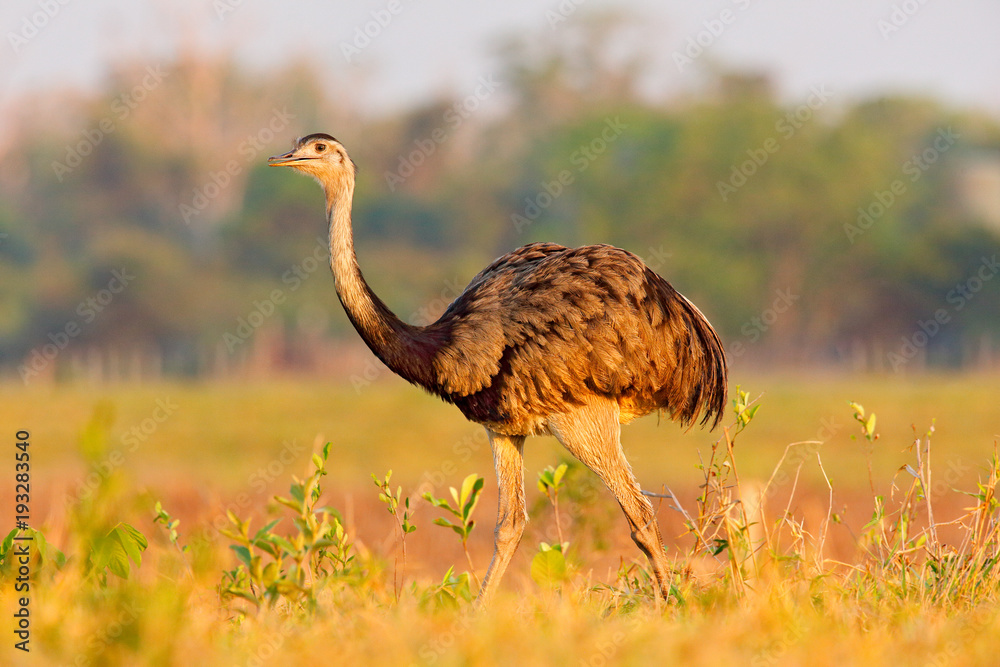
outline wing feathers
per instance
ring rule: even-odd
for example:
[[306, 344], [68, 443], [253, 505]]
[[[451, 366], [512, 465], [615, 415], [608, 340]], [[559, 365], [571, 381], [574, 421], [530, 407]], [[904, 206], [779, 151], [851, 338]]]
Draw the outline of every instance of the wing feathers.
[[690, 423], [703, 414], [703, 423], [722, 414], [726, 391], [726, 360], [720, 341], [706, 319], [693, 305], [631, 253], [609, 246], [587, 246], [575, 249], [542, 243], [528, 245], [496, 260], [473, 279], [468, 288], [425, 333], [437, 342], [433, 360], [438, 385], [427, 388], [458, 405], [469, 418], [481, 422], [521, 421], [561, 411], [585, 402], [589, 393], [618, 399], [623, 408], [636, 415], [663, 408], [682, 423]]

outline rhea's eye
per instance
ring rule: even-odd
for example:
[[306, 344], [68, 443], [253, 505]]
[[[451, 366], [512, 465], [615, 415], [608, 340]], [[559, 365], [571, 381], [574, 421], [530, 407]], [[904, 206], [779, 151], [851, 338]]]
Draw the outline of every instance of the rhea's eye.
[[326, 149], [326, 145], [321, 143], [315, 146], [315, 150], [318, 152], [324, 152]]

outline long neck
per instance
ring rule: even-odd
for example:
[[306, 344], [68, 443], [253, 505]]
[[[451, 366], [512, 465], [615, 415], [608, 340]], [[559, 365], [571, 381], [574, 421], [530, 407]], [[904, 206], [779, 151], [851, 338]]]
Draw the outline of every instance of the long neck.
[[403, 322], [376, 296], [364, 279], [358, 263], [353, 241], [351, 213], [354, 184], [352, 179], [342, 183], [326, 186], [327, 210], [330, 226], [331, 265], [339, 298], [352, 324], [373, 353], [394, 372], [408, 381], [430, 389], [435, 383], [435, 375], [432, 363], [434, 345], [421, 336], [422, 329]]

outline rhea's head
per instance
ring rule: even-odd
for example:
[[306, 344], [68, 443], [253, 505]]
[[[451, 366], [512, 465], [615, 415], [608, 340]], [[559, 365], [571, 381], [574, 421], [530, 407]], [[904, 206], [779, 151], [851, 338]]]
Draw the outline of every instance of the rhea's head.
[[338, 190], [343, 186], [353, 182], [356, 171], [356, 167], [343, 146], [336, 138], [324, 133], [315, 133], [300, 138], [296, 141], [292, 150], [284, 154], [268, 158], [269, 166], [287, 166], [314, 177], [327, 191]]

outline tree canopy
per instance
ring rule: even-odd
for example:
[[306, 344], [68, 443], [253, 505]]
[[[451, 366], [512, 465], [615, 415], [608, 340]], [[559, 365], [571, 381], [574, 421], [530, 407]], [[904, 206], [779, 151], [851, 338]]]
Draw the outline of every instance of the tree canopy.
[[611, 243], [633, 251], [701, 307], [719, 330], [732, 357], [814, 364], [856, 363], [895, 370], [915, 357], [943, 366], [974, 363], [997, 343], [1000, 319], [998, 176], [1000, 172], [1000, 127], [995, 119], [922, 99], [891, 97], [850, 102], [819, 86], [794, 104], [780, 103], [761, 75], [708, 72], [704, 92], [693, 98], [653, 101], [639, 92], [642, 62], [608, 65], [597, 53], [578, 53], [564, 44], [528, 59], [524, 44], [505, 48], [502, 72], [469, 94], [382, 118], [362, 118], [323, 90], [322, 77], [306, 64], [265, 76], [243, 72], [225, 58], [185, 57], [160, 71], [123, 66], [99, 96], [33, 99], [5, 150], [0, 187], [0, 351], [4, 371], [15, 375], [43, 346], [156, 350], [175, 359], [177, 372], [210, 372], [210, 356], [252, 343], [233, 333], [255, 313], [291, 337], [337, 338], [350, 332], [330, 285], [321, 192], [308, 180], [266, 167], [266, 158], [306, 132], [329, 131], [342, 140], [361, 169], [355, 203], [355, 227], [361, 265], [377, 293], [405, 319], [424, 322], [437, 315], [487, 261], [524, 243], [542, 239], [566, 244]]

